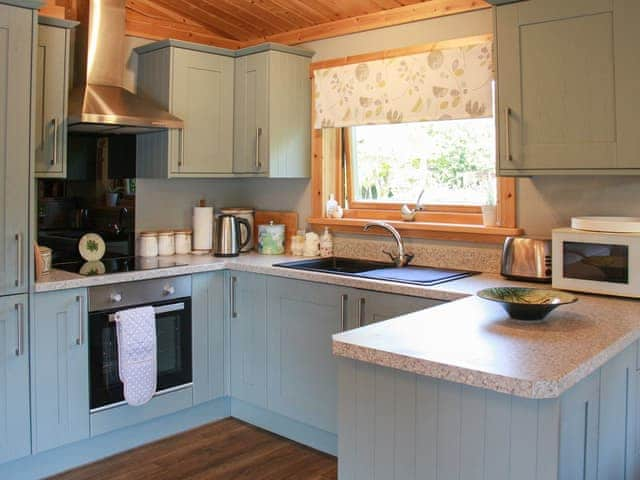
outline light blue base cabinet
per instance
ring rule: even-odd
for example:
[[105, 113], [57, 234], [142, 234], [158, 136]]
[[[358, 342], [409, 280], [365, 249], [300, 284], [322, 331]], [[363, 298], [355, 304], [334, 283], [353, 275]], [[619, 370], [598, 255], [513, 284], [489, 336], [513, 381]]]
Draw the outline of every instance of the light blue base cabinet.
[[345, 359], [340, 359], [339, 380], [339, 480], [368, 480], [375, 478], [402, 480], [420, 479], [563, 480], [586, 479], [600, 480], [640, 478], [637, 430], [639, 403], [636, 364], [637, 348], [635, 344], [557, 399], [531, 400]]
[[29, 403], [29, 354], [27, 340], [29, 336], [27, 310], [27, 295], [0, 297], [0, 463], [5, 462], [31, 454], [31, 435], [29, 423], [30, 414]]
[[226, 354], [225, 335], [225, 304], [223, 294], [225, 287], [225, 272], [211, 272], [192, 276], [192, 331], [193, 363], [193, 403], [197, 404], [225, 396], [226, 373], [229, 367]]
[[87, 330], [87, 297], [85, 289], [77, 289], [35, 295], [33, 305], [31, 347], [32, 407], [33, 453], [40, 452], [89, 437], [90, 432], [89, 411], [89, 383]]
[[267, 276], [232, 271], [229, 275], [230, 300], [229, 309], [231, 361], [231, 396], [256, 406], [267, 407], [267, 373], [266, 314], [267, 310], [266, 291]]

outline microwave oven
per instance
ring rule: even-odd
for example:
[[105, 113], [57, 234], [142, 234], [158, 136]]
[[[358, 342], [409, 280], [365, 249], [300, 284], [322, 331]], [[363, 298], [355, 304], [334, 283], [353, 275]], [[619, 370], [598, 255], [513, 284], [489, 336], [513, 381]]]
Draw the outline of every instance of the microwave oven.
[[590, 293], [636, 298], [640, 298], [640, 233], [613, 233], [579, 230], [568, 228], [552, 230], [552, 283], [554, 288]]

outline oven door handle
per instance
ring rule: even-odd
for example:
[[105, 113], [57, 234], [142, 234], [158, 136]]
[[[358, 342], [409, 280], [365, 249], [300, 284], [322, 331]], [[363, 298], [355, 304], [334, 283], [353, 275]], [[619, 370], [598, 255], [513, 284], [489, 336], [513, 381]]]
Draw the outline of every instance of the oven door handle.
[[[157, 307], [154, 307], [154, 313], [157, 315], [167, 313], [180, 311], [185, 310], [185, 303], [177, 303], [175, 304], [165, 305]], [[109, 322], [116, 322], [116, 313], [108, 315]]]

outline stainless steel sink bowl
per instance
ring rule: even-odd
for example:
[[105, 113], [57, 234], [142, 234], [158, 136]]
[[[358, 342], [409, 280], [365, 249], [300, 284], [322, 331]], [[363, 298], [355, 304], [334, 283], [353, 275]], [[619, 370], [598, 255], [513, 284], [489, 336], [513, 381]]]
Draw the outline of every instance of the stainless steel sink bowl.
[[334, 274], [409, 284], [425, 286], [430, 286], [467, 277], [475, 274], [476, 272], [426, 267], [410, 266], [399, 268], [391, 263], [354, 259], [335, 257], [312, 259], [281, 263], [273, 266], [300, 270]]

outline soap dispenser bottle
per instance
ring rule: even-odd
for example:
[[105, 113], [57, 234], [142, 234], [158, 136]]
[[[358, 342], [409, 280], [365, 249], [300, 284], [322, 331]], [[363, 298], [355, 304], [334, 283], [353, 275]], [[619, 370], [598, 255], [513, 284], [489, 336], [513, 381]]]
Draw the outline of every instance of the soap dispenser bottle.
[[320, 257], [333, 257], [333, 237], [328, 228], [329, 227], [325, 227], [324, 231], [320, 239]]

